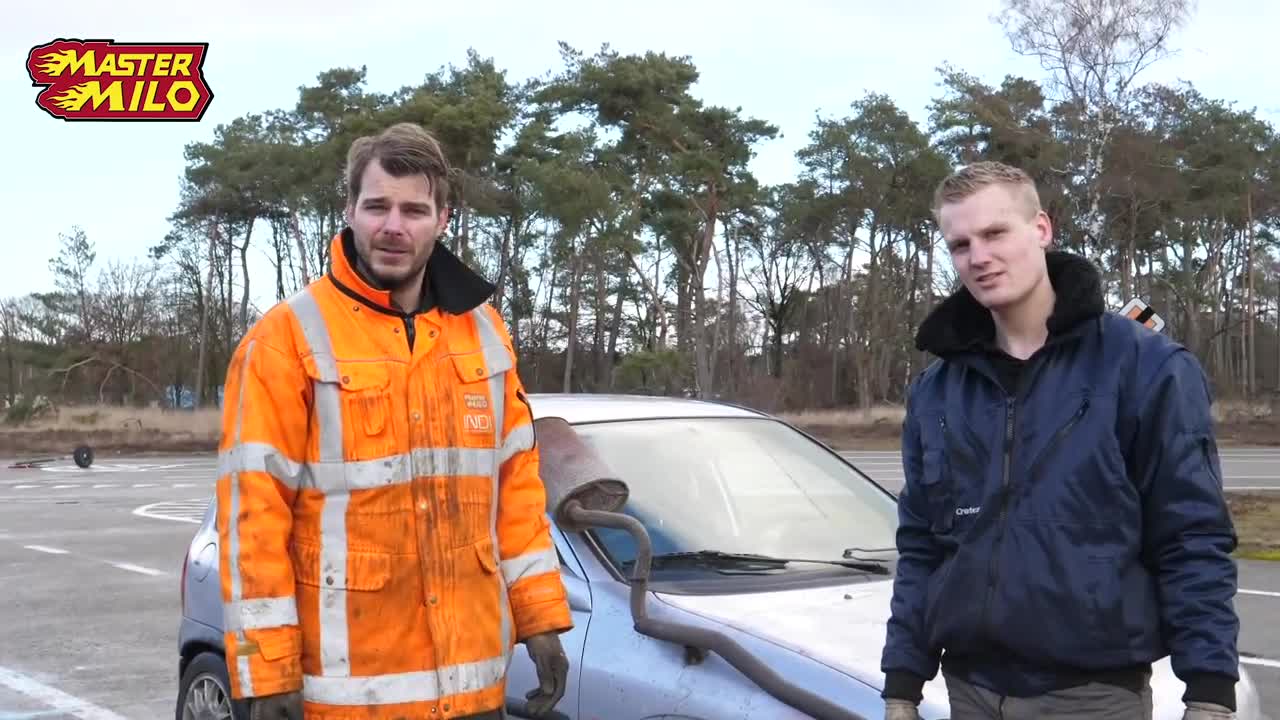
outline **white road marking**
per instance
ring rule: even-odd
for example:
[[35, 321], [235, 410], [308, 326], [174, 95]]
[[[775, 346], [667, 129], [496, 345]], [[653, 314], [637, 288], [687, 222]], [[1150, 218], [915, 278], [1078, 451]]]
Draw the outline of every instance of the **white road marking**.
[[63, 489], [74, 488], [79, 487], [79, 485], [71, 484], [66, 484], [62, 485], [56, 485], [51, 489]]
[[1242, 664], [1255, 665], [1274, 668], [1280, 668], [1280, 661], [1257, 657], [1241, 656], [1238, 661]]
[[13, 489], [31, 489], [38, 488], [38, 485], [26, 484], [21, 485], [17, 485], [13, 486]]
[[0, 667], [0, 683], [17, 692], [50, 706], [53, 710], [71, 715], [82, 720], [126, 720], [123, 716], [52, 687], [39, 682], [25, 675], [4, 667]]
[[131, 486], [134, 488], [141, 488], [156, 487], [156, 484], [152, 483], [136, 483]]
[[154, 576], [163, 576], [165, 572], [153, 569], [128, 563], [118, 563], [114, 562], [110, 564], [119, 569], [142, 574]]
[[1280, 598], [1280, 592], [1244, 589], [1238, 589], [1237, 592], [1239, 594], [1254, 595]]
[[25, 545], [24, 547], [31, 550], [51, 554], [69, 554], [69, 551], [57, 548], [39, 545]]
[[147, 518], [200, 524], [210, 501], [206, 498], [197, 500], [157, 502], [142, 506], [133, 511], [134, 515]]

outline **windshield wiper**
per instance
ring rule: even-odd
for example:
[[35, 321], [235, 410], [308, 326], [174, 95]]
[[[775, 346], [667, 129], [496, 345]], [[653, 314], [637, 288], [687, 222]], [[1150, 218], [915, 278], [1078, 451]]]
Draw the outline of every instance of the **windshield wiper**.
[[822, 560], [791, 558], [781, 558], [749, 553], [732, 553], [714, 550], [703, 550], [660, 554], [651, 558], [651, 566], [655, 568], [685, 565], [702, 565], [722, 570], [744, 572], [779, 570], [793, 563], [833, 565], [878, 574], [889, 574], [888, 564], [883, 561], [871, 559], [850, 559]]

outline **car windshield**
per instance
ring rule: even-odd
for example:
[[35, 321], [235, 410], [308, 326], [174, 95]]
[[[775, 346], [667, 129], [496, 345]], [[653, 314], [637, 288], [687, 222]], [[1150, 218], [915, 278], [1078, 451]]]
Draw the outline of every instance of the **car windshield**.
[[[652, 539], [654, 555], [709, 550], [811, 560], [840, 560], [848, 548], [883, 551], [865, 554], [887, 558], [884, 549], [893, 547], [897, 521], [895, 501], [828, 450], [783, 423], [768, 419], [695, 418], [628, 421], [581, 425], [575, 430], [630, 487], [629, 500], [623, 511], [643, 522]], [[616, 565], [625, 565], [635, 558], [635, 542], [624, 530], [598, 529], [592, 531]]]

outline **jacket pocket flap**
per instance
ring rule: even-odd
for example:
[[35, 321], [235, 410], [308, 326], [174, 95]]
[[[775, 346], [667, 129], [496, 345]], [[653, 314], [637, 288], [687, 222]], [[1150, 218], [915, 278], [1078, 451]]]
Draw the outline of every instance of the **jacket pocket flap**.
[[480, 565], [486, 573], [491, 574], [497, 572], [498, 568], [496, 560], [494, 556], [494, 546], [491, 540], [487, 538], [473, 545]]
[[314, 587], [355, 590], [377, 590], [385, 587], [391, 577], [391, 556], [385, 553], [362, 551], [348, 551], [345, 578], [339, 573], [325, 573], [321, 567], [321, 551], [319, 547], [296, 542], [291, 548], [296, 581], [301, 584]]
[[452, 361], [460, 382], [466, 383], [480, 381], [509, 370], [514, 366], [506, 347], [490, 345], [476, 351], [452, 355]]
[[261, 655], [266, 660], [272, 662], [300, 655], [301, 651], [296, 633], [291, 630], [266, 634], [255, 638]]
[[383, 364], [376, 362], [367, 362], [347, 361], [336, 363], [338, 380], [343, 389], [349, 391], [378, 390], [387, 388], [391, 382], [388, 370]]

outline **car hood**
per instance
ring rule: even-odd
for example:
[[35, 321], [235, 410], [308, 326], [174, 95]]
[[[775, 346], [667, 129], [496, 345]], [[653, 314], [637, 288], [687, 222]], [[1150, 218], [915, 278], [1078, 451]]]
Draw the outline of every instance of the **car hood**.
[[[884, 677], [880, 664], [893, 587], [892, 579], [843, 585], [792, 590], [724, 595], [684, 595], [656, 593], [664, 603], [771, 642], [839, 670], [876, 688], [883, 688]], [[1167, 657], [1153, 666], [1154, 720], [1176, 720], [1182, 717], [1184, 684], [1173, 675]], [[945, 683], [939, 674], [925, 685], [922, 715], [932, 715], [936, 710], [944, 714], [948, 706]], [[1242, 669], [1242, 681], [1237, 687], [1240, 704], [1238, 718], [1259, 718], [1256, 691]]]
[[[725, 595], [682, 595], [658, 593], [657, 597], [665, 603], [771, 642], [835, 668], [876, 688], [882, 688], [884, 675], [879, 668], [893, 587], [891, 579], [817, 588]], [[947, 706], [945, 686], [940, 676], [924, 686], [925, 703], [940, 702], [943, 709]]]

